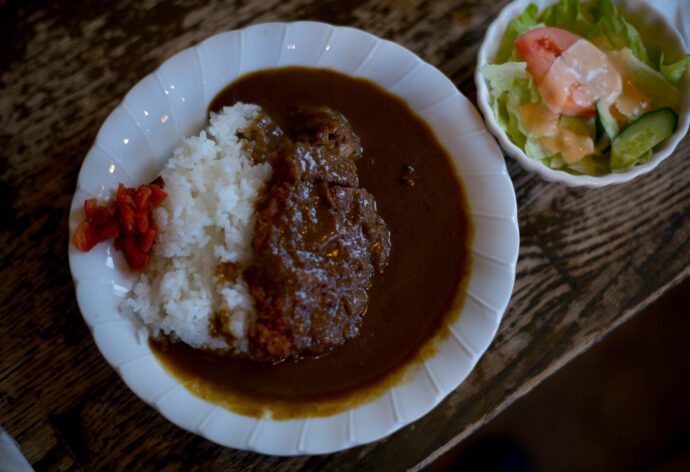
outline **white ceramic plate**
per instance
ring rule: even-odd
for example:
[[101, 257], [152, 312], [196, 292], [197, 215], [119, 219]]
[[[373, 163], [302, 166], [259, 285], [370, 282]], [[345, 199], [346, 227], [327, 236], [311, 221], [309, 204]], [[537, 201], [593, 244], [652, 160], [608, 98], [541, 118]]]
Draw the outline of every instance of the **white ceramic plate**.
[[[648, 161], [622, 173], [613, 173], [600, 176], [576, 175], [550, 168], [538, 161], [530, 158], [516, 145], [510, 139], [505, 132], [497, 123], [492, 112], [488, 87], [480, 70], [483, 65], [493, 62], [504, 34], [510, 21], [520, 15], [530, 3], [535, 3], [540, 11], [559, 0], [515, 0], [506, 6], [488, 28], [485, 38], [478, 52], [475, 76], [475, 83], [477, 87], [477, 101], [489, 128], [499, 141], [504, 150], [519, 162], [521, 166], [527, 170], [536, 173], [546, 180], [562, 183], [571, 186], [601, 187], [610, 184], [626, 182], [652, 170], [662, 161], [671, 155], [678, 144], [687, 132], [690, 125], [690, 73], [686, 73], [680, 85], [681, 99], [678, 124], [675, 131], [652, 156]], [[667, 52], [666, 57], [672, 58], [688, 52], [680, 35], [665, 19], [660, 13], [642, 1], [633, 1], [613, 0], [627, 19], [639, 30], [646, 45], [660, 47]]]
[[131, 90], [103, 124], [83, 164], [71, 208], [70, 229], [72, 234], [83, 217], [83, 201], [97, 195], [103, 187], [114, 190], [121, 181], [129, 187], [152, 180], [183, 136], [197, 133], [205, 122], [207, 106], [217, 92], [240, 75], [260, 69], [292, 65], [323, 67], [372, 80], [404, 99], [430, 123], [442, 144], [451, 153], [467, 192], [476, 233], [472, 247], [472, 271], [463, 311], [436, 356], [427, 360], [412, 381], [393, 388], [371, 402], [332, 416], [280, 421], [244, 417], [207, 402], [191, 394], [160, 366], [134, 324], [118, 315], [117, 306], [135, 280], [121, 254], [105, 243], [84, 254], [70, 245], [69, 258], [79, 306], [100, 351], [137, 395], [175, 424], [225, 446], [279, 455], [327, 453], [379, 439], [424, 415], [464, 380], [493, 339], [512, 292], [519, 241], [515, 195], [501, 152], [472, 105], [443, 74], [402, 47], [358, 30], [311, 22], [263, 24], [219, 34], [170, 58]]

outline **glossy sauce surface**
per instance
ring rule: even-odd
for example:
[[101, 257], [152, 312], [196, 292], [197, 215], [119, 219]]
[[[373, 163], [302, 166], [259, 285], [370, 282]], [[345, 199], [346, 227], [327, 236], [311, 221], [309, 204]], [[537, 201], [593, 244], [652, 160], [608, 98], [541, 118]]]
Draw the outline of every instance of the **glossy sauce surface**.
[[277, 418], [331, 414], [367, 400], [402, 379], [406, 367], [434, 352], [433, 336], [444, 336], [445, 327], [457, 317], [463, 300], [463, 286], [469, 275], [469, 247], [473, 233], [464, 191], [449, 157], [426, 124], [412, 112], [406, 103], [371, 82], [326, 70], [289, 67], [258, 72], [243, 76], [223, 90], [211, 103], [209, 110], [214, 111], [238, 101], [259, 104], [279, 125], [283, 125], [288, 109], [293, 106], [327, 106], [344, 114], [361, 140], [364, 153], [357, 163], [361, 186], [374, 195], [381, 215], [391, 231], [390, 261], [383, 274], [376, 277], [369, 290], [369, 304], [358, 336], [326, 355], [273, 364], [263, 364], [192, 349], [181, 343], [149, 341], [154, 351], [166, 368], [197, 395], [241, 413], [260, 417], [265, 407]]

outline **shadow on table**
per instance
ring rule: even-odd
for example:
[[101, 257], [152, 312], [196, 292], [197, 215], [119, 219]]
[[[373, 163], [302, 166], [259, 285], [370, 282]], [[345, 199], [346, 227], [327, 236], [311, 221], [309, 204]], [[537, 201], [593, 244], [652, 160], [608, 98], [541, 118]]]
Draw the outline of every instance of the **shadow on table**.
[[436, 472], [452, 470], [513, 472], [635, 470], [690, 471], [690, 336], [690, 278], [682, 282], [586, 352], [560, 370], [429, 467], [427, 471]]

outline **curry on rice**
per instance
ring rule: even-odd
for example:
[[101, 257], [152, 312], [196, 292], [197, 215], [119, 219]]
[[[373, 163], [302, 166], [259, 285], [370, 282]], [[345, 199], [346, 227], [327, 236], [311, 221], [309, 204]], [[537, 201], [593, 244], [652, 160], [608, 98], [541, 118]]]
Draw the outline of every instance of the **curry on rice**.
[[[333, 413], [316, 410], [316, 403], [370, 394], [420, 356], [428, 345], [458, 314], [468, 274], [472, 229], [463, 188], [449, 157], [428, 126], [404, 102], [371, 82], [326, 70], [290, 67], [250, 73], [233, 82], [214, 99], [208, 110], [215, 112], [239, 102], [257, 104], [263, 112], [241, 136], [253, 160], [270, 162], [273, 173], [256, 205], [256, 220], [252, 242], [253, 260], [245, 265], [220, 267], [219, 279], [244, 277], [256, 302], [257, 317], [247, 328], [249, 355], [194, 348], [162, 336], [149, 342], [166, 368], [200, 396], [246, 414], [260, 415], [266, 407], [277, 417]], [[233, 339], [221, 309], [212, 319], [213, 335]]]

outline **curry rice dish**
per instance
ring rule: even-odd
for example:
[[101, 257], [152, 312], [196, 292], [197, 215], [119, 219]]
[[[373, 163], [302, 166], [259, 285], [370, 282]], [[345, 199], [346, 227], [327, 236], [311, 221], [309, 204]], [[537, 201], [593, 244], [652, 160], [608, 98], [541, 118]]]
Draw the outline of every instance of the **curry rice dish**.
[[[266, 407], [277, 417], [333, 413], [298, 407], [352, 396], [354, 392], [371, 392], [425, 352], [426, 347], [458, 314], [468, 274], [472, 225], [468, 216], [465, 195], [449, 157], [426, 124], [403, 101], [370, 82], [326, 70], [291, 67], [253, 73], [234, 81], [214, 99], [209, 109], [212, 117], [208, 133], [186, 141], [163, 173], [170, 199], [159, 212], [168, 212], [151, 263], [160, 272], [148, 279], [153, 294], [166, 284], [154, 281], [181, 267], [178, 263], [166, 268], [157, 261], [158, 252], [165, 252], [167, 226], [181, 211], [175, 208], [175, 189], [166, 173], [180, 154], [196, 155], [193, 142], [204, 148], [221, 147], [230, 140], [242, 161], [237, 167], [251, 176], [251, 211], [238, 218], [252, 236], [235, 237], [222, 212], [200, 216], [222, 227], [222, 235], [196, 238], [213, 247], [207, 260], [196, 269], [191, 278], [210, 280], [216, 293], [206, 305], [199, 303], [188, 312], [206, 334], [191, 342], [169, 326], [155, 328], [141, 308], [137, 313], [155, 334], [149, 343], [164, 366], [198, 395], [237, 411], [259, 416]], [[259, 106], [238, 105], [245, 115], [233, 129], [214, 113], [238, 103], [251, 103]], [[136, 312], [146, 290], [135, 287], [122, 309]], [[219, 186], [209, 181], [189, 193], [195, 198], [218, 192]], [[227, 197], [248, 186], [241, 176]], [[182, 163], [188, 173], [204, 172]], [[226, 179], [224, 174], [214, 171], [215, 178]], [[197, 313], [201, 305], [206, 309], [204, 317]], [[222, 248], [224, 240], [237, 246]], [[158, 319], [167, 316], [159, 306]], [[186, 251], [197, 256], [202, 249]], [[249, 302], [239, 300], [247, 293]]]

